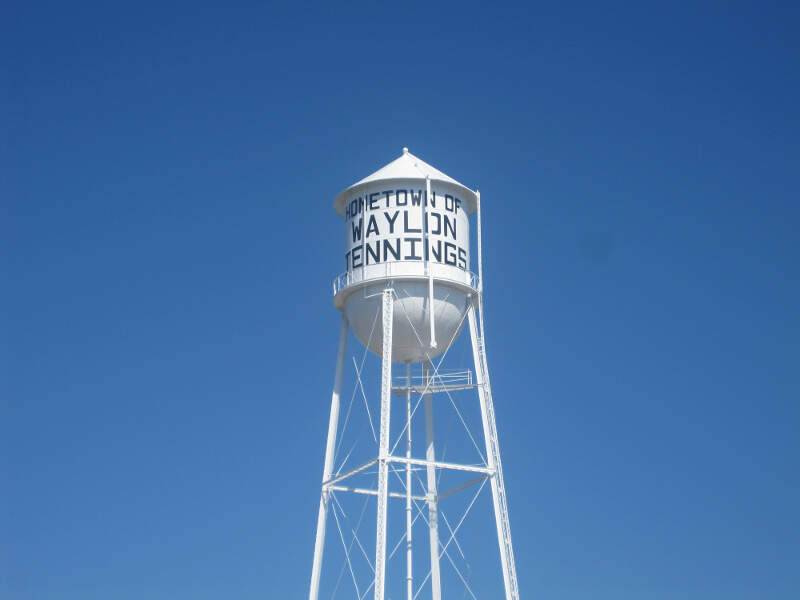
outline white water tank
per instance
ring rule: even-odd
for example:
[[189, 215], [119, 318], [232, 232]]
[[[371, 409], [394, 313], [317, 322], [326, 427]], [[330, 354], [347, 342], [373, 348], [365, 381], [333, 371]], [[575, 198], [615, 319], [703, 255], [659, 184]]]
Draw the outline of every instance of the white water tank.
[[[395, 293], [392, 354], [393, 362], [418, 362], [433, 358], [445, 351], [455, 338], [463, 325], [470, 296], [477, 292], [478, 280], [470, 271], [470, 217], [477, 208], [477, 193], [404, 150], [400, 157], [338, 194], [333, 207], [344, 220], [346, 271], [334, 281], [334, 305], [346, 314], [351, 327], [361, 342], [379, 356], [382, 352], [381, 292], [390, 284]], [[434, 339], [437, 345], [431, 346], [430, 303], [431, 278], [433, 282]]]

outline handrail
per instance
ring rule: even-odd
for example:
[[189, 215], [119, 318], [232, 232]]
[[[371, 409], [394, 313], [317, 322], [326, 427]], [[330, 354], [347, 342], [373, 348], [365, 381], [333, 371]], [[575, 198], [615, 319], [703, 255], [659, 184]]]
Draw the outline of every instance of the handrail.
[[[427, 377], [424, 375], [411, 375], [410, 380], [412, 386], [423, 386], [428, 385], [432, 386], [452, 384], [458, 384], [471, 385], [473, 382], [472, 371], [468, 369], [443, 369]], [[407, 381], [405, 376], [400, 376], [393, 378], [393, 387], [405, 386]]]
[[[376, 269], [365, 277], [364, 272], [364, 267], [342, 273], [333, 280], [332, 287], [334, 296], [352, 285], [376, 280], [401, 278], [416, 278], [425, 279], [421, 271], [419, 275], [405, 272], [394, 272], [390, 265], [396, 264], [403, 265], [413, 265], [418, 263], [409, 261], [396, 261], [391, 263], [385, 263], [387, 267], [383, 270]], [[479, 287], [479, 280], [478, 275], [472, 272], [453, 267], [453, 272], [459, 273], [461, 277], [453, 277], [445, 270], [433, 273], [434, 280], [452, 281], [461, 284], [465, 284], [477, 291]]]

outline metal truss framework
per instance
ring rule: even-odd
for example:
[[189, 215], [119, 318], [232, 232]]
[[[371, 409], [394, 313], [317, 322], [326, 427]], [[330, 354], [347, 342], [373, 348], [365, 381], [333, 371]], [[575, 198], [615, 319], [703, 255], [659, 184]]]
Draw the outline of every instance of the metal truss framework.
[[[333, 513], [357, 597], [362, 600], [373, 590], [375, 600], [384, 599], [386, 561], [394, 555], [404, 540], [406, 549], [406, 580], [407, 600], [415, 600], [430, 580], [432, 600], [441, 600], [439, 561], [444, 557], [450, 562], [471, 597], [476, 598], [447, 549], [453, 542], [461, 553], [456, 534], [488, 479], [491, 488], [506, 600], [519, 600], [519, 594], [491, 388], [483, 340], [482, 298], [480, 292], [468, 302], [464, 316], [468, 320], [475, 372], [474, 382], [469, 374], [439, 377], [438, 370], [444, 355], [436, 367], [429, 360], [424, 363], [422, 380], [412, 382], [408, 366], [403, 382], [392, 381], [392, 327], [394, 316], [394, 289], [383, 290], [381, 304], [383, 337], [378, 456], [341, 474], [348, 453], [338, 471], [334, 473], [341, 393], [348, 329], [347, 317], [342, 318], [320, 501], [309, 600], [318, 600], [328, 512]], [[485, 449], [483, 454], [459, 412], [459, 417], [484, 461], [484, 465], [469, 465], [436, 460], [433, 432], [433, 414], [432, 393], [448, 393], [455, 390], [474, 388], [478, 391]], [[340, 517], [346, 516], [335, 495], [340, 492], [377, 497], [375, 562], [370, 560], [357, 535], [363, 513], [349, 543], [346, 543]], [[412, 563], [411, 528], [419, 517], [428, 525], [431, 555], [431, 568], [414, 590]], [[386, 515], [388, 498], [406, 499], [406, 530], [387, 558]], [[479, 490], [454, 528], [438, 507], [440, 500], [478, 484]], [[424, 459], [411, 457], [411, 420], [421, 401], [425, 403], [426, 437], [426, 455]], [[390, 447], [390, 403], [392, 394], [406, 398], [406, 423], [395, 444]], [[375, 575], [366, 590], [359, 590], [349, 553], [355, 543]], [[477, 477], [449, 490], [437, 492], [436, 470], [449, 470], [474, 473]], [[347, 480], [377, 466], [378, 482], [377, 489], [348, 485]], [[449, 538], [443, 545], [437, 536], [440, 515], [449, 530]], [[390, 492], [388, 488], [390, 474], [394, 474], [404, 487], [404, 493]], [[412, 473], [426, 492], [425, 496], [412, 493]], [[405, 457], [393, 452], [405, 435], [406, 442]], [[368, 411], [359, 369], [354, 360], [358, 385]], [[411, 393], [420, 394], [416, 405], [412, 407]], [[426, 470], [427, 482], [419, 478], [419, 469]], [[368, 412], [371, 429], [373, 417]]]

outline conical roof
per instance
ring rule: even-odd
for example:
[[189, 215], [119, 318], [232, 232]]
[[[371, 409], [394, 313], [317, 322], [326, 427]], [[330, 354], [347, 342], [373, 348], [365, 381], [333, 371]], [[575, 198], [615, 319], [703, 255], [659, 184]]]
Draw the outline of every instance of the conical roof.
[[403, 153], [399, 157], [373, 173], [339, 193], [334, 200], [334, 208], [340, 215], [344, 215], [345, 204], [352, 195], [360, 189], [374, 182], [390, 180], [403, 180], [419, 182], [427, 177], [433, 182], [445, 183], [454, 188], [454, 192], [460, 194], [467, 207], [470, 214], [476, 209], [477, 200], [474, 191], [409, 152], [407, 148], [403, 148]]

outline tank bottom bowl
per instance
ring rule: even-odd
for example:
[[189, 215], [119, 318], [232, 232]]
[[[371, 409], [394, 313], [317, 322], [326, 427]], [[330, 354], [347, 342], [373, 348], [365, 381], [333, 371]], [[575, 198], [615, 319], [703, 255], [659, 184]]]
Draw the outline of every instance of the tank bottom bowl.
[[[463, 286], [443, 281], [435, 281], [433, 301], [436, 347], [431, 347], [429, 286], [427, 280], [393, 281], [394, 299], [392, 343], [392, 362], [419, 362], [435, 358], [445, 351], [458, 335], [466, 319], [465, 314], [469, 305], [469, 292]], [[382, 303], [382, 294], [387, 282], [367, 284], [351, 291], [345, 300], [343, 309], [353, 331], [360, 341], [378, 356], [382, 356], [383, 340], [383, 331], [381, 311]]]

